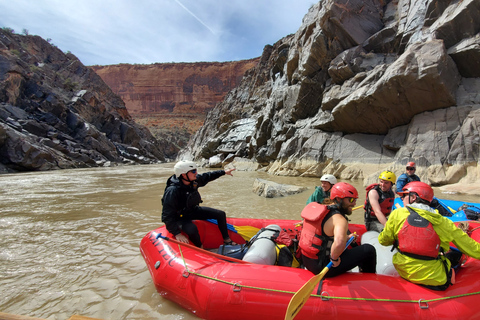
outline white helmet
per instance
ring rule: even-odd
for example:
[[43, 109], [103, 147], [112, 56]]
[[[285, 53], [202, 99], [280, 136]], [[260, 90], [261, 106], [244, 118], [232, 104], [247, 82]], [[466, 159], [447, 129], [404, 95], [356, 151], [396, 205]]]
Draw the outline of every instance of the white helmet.
[[332, 185], [336, 184], [337, 183], [337, 179], [333, 175], [329, 174], [324, 174], [320, 179], [320, 181], [324, 181], [328, 182]]
[[178, 177], [182, 174], [186, 174], [188, 172], [192, 170], [197, 169], [197, 164], [191, 161], [187, 160], [182, 160], [178, 162], [177, 162], [174, 167], [174, 172], [177, 177]]

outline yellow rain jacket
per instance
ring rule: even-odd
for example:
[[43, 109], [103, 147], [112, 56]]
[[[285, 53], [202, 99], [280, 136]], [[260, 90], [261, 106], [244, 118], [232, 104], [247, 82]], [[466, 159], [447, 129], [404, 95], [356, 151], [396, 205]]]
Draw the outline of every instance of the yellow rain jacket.
[[[421, 260], [410, 257], [397, 252], [393, 257], [392, 261], [397, 271], [401, 277], [411, 282], [419, 284], [434, 286], [444, 285], [448, 281], [443, 260], [448, 264], [448, 271], [450, 268], [450, 261], [442, 255], [438, 260]], [[460, 229], [456, 227], [452, 221], [447, 218], [442, 216], [428, 206], [423, 204], [415, 203], [409, 206], [416, 211], [419, 215], [431, 222], [435, 231], [441, 239], [441, 246], [444, 252], [449, 252], [450, 242], [454, 243], [456, 247], [464, 253], [473, 258], [480, 259], [480, 244], [471, 238]], [[407, 208], [400, 208], [393, 211], [390, 215], [384, 229], [380, 234], [378, 238], [380, 244], [387, 246], [392, 245], [397, 238], [399, 232], [410, 213]]]

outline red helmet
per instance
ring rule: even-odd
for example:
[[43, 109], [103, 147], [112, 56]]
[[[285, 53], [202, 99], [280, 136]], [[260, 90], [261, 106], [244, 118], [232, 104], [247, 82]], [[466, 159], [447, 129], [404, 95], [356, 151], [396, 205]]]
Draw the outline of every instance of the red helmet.
[[339, 198], [348, 198], [346, 197], [358, 198], [358, 193], [355, 187], [354, 187], [350, 184], [344, 182], [341, 182], [334, 184], [331, 190], [330, 198], [332, 199]]
[[415, 162], [408, 162], [406, 166], [407, 167], [411, 167], [416, 168], [416, 166]]
[[398, 192], [398, 194], [407, 194], [413, 192], [415, 192], [420, 198], [429, 202], [433, 201], [434, 194], [433, 189], [427, 184], [423, 182], [418, 181], [414, 181], [409, 183], [405, 185], [402, 192]]

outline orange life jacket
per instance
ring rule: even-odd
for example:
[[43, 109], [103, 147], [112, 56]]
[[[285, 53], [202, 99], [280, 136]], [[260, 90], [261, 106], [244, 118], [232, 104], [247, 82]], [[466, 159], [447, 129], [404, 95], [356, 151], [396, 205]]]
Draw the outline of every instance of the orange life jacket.
[[300, 238], [299, 245], [302, 254], [307, 257], [313, 259], [317, 259], [320, 253], [327, 250], [333, 241], [333, 238], [323, 235], [322, 228], [323, 220], [330, 211], [329, 207], [315, 202], [310, 202], [302, 211], [301, 216], [304, 220], [303, 227]]

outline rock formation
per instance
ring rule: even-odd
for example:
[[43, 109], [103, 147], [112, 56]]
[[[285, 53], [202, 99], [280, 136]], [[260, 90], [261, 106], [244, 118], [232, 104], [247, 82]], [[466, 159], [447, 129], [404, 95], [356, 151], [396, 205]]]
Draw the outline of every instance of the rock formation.
[[239, 86], [228, 93], [224, 100], [210, 112], [204, 125], [190, 141], [180, 158], [208, 159], [213, 156], [220, 157], [225, 164], [238, 157], [256, 160], [269, 173], [281, 175], [319, 176], [323, 173], [331, 173], [342, 179], [363, 178], [366, 184], [377, 179], [379, 172], [389, 168], [400, 175], [407, 161], [416, 161], [421, 179], [434, 185], [443, 185], [460, 181], [469, 182], [479, 177], [478, 163], [479, 159], [480, 87], [480, 2], [476, 0], [451, 1], [435, 0], [420, 1], [410, 0], [324, 0], [311, 7], [298, 31], [265, 48], [259, 64], [248, 72]]
[[0, 30], [0, 172], [28, 171], [100, 166], [116, 163], [151, 163], [161, 161], [173, 156], [178, 150], [168, 142], [158, 142], [145, 127], [137, 125], [131, 118], [123, 102], [102, 80], [95, 72], [85, 66], [71, 53], [66, 54], [40, 37], [13, 34], [11, 30], [5, 28]]
[[168, 137], [169, 141], [175, 141], [179, 147], [184, 147], [190, 136], [200, 128], [208, 111], [221, 101], [230, 90], [239, 85], [241, 79], [246, 71], [256, 65], [259, 59], [226, 62], [169, 63], [160, 63], [148, 65], [134, 65], [126, 64], [103, 66], [91, 66], [96, 72], [125, 103], [127, 109], [134, 119], [148, 127], [158, 139]]
[[272, 198], [283, 197], [304, 192], [308, 187], [297, 186], [284, 184], [281, 184], [266, 180], [258, 178], [254, 180], [252, 191], [258, 195], [267, 198]]

